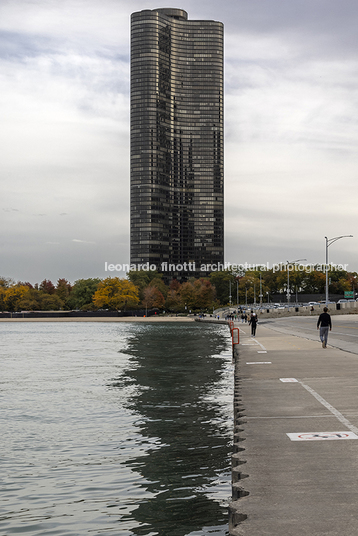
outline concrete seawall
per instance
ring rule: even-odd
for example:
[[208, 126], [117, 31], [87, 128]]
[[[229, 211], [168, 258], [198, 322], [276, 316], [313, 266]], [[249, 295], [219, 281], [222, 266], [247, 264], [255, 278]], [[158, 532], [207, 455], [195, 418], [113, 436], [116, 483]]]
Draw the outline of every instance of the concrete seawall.
[[[299, 307], [291, 306], [290, 308], [276, 309], [264, 309], [257, 311], [259, 318], [277, 318], [293, 316], [311, 316], [318, 315], [324, 311], [325, 304], [321, 304], [313, 306], [313, 310], [308, 306], [303, 306]], [[330, 315], [335, 315], [358, 314], [358, 302], [347, 302], [349, 303], [338, 304], [339, 310], [336, 304], [328, 304], [328, 310]]]
[[247, 519], [247, 514], [240, 512], [237, 501], [250, 493], [244, 489], [241, 481], [249, 476], [245, 472], [244, 462], [239, 455], [244, 451], [242, 439], [240, 435], [244, 430], [242, 427], [244, 415], [244, 410], [240, 388], [240, 381], [238, 368], [239, 364], [239, 345], [233, 346], [233, 359], [235, 367], [234, 372], [234, 398], [233, 403], [234, 419], [233, 442], [232, 467], [232, 501], [229, 507], [229, 533], [231, 535], [234, 528]]

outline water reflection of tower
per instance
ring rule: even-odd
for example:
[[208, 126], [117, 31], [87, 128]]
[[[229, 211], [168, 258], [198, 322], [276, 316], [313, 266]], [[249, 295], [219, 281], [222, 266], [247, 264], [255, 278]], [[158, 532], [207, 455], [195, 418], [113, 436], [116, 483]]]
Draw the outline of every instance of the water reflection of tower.
[[[230, 456], [232, 448], [232, 432], [223, 411], [222, 402], [214, 394], [225, 365], [225, 359], [219, 355], [227, 345], [226, 331], [213, 330], [211, 326], [178, 324], [174, 327], [157, 324], [137, 327], [135, 336], [129, 341], [127, 351], [131, 356], [131, 367], [123, 373], [135, 389], [128, 408], [138, 416], [136, 420], [143, 446], [143, 455], [130, 459], [125, 463], [143, 478], [143, 488], [153, 494], [153, 498], [143, 500], [132, 514], [141, 526], [146, 523], [146, 533], [140, 527], [135, 534], [147, 534], [162, 527], [161, 535], [170, 533], [176, 536], [183, 536], [192, 531], [202, 529], [203, 523], [214, 526], [227, 524], [227, 510], [211, 497], [208, 488], [224, 473], [230, 470]], [[228, 496], [230, 493], [230, 485], [228, 481]]]

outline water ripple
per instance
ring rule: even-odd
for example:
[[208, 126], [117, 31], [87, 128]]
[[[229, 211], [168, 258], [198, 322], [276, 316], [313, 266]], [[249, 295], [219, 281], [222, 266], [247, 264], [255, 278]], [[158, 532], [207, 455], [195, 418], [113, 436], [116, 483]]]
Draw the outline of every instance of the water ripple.
[[0, 509], [0, 534], [79, 536], [86, 534], [165, 536], [227, 535], [227, 506], [230, 490], [230, 461], [232, 425], [232, 373], [227, 353], [228, 341], [226, 329], [184, 324], [91, 324], [1, 323], [0, 327], [1, 347], [0, 421], [2, 432], [1, 472], [0, 489], [3, 499]]

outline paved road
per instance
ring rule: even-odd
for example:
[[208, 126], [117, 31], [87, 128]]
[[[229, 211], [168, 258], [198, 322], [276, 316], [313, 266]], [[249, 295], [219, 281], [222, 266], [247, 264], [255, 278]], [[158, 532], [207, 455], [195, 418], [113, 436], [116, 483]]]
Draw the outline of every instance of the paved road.
[[[330, 346], [354, 353], [358, 355], [358, 315], [332, 315], [332, 330], [329, 334], [329, 338], [328, 342]], [[297, 317], [274, 319], [270, 319], [262, 321], [262, 325], [274, 330], [294, 335], [312, 340], [319, 340], [319, 333], [316, 327], [318, 315], [310, 317]]]
[[[235, 364], [235, 452], [233, 456], [233, 501], [230, 506], [231, 516], [230, 535], [238, 536], [358, 536], [358, 362], [357, 351], [343, 351], [333, 344], [324, 350], [319, 341], [316, 329], [317, 317], [283, 319], [259, 323], [256, 338], [251, 338], [248, 325], [239, 325], [240, 331], [239, 355]], [[347, 345], [354, 350], [358, 325], [356, 318], [346, 317], [333, 318], [336, 339], [329, 339], [342, 346]]]

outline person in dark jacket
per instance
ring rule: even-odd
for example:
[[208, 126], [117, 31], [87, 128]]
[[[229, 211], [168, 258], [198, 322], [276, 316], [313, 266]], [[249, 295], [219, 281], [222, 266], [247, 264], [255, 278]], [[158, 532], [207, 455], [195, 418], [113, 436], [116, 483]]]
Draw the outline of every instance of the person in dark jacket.
[[317, 327], [320, 331], [320, 339], [322, 343], [322, 347], [325, 348], [327, 347], [328, 331], [331, 331], [332, 327], [331, 317], [328, 313], [328, 311], [327, 307], [324, 307], [323, 311], [320, 315], [317, 322]]
[[249, 321], [249, 325], [251, 325], [251, 334], [254, 338], [256, 334], [256, 329], [258, 320], [257, 315], [254, 313], [252, 313]]

